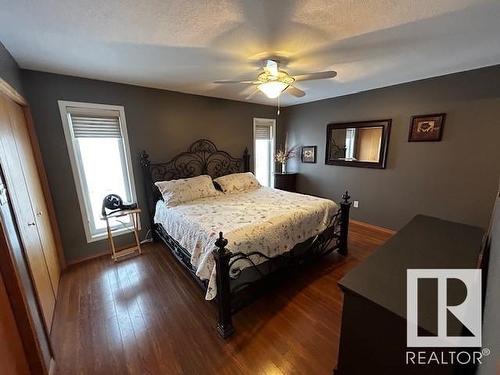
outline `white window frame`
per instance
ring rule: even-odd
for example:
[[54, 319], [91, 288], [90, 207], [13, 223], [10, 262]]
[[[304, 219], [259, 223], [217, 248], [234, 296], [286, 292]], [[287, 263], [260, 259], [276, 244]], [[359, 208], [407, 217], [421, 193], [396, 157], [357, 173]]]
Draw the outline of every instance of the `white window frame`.
[[[88, 115], [92, 115], [92, 111], [106, 110], [119, 111], [119, 121], [122, 134], [125, 155], [124, 156], [126, 172], [130, 183], [129, 187], [133, 201], [137, 203], [137, 198], [129, 145], [124, 106], [80, 102], [76, 102], [59, 100], [58, 103], [65, 137], [69, 155], [73, 176], [77, 192], [86, 238], [88, 243], [98, 241], [107, 238], [107, 232], [95, 234], [92, 234], [90, 226], [90, 215], [92, 211], [87, 191], [82, 183], [85, 178], [83, 171], [81, 167], [82, 161], [77, 159], [79, 153], [76, 152], [77, 145], [69, 119], [68, 107], [77, 108], [83, 110], [89, 110]], [[115, 236], [127, 233], [134, 227], [130, 224], [125, 227], [117, 228], [113, 229], [113, 235]]]
[[254, 171], [255, 173], [256, 161], [257, 157], [256, 152], [256, 138], [255, 138], [257, 122], [261, 121], [272, 122], [272, 127], [271, 131], [272, 137], [271, 156], [270, 181], [270, 187], [274, 187], [274, 182], [275, 164], [276, 164], [274, 160], [275, 156], [276, 148], [276, 119], [268, 118], [253, 118], [253, 151]]

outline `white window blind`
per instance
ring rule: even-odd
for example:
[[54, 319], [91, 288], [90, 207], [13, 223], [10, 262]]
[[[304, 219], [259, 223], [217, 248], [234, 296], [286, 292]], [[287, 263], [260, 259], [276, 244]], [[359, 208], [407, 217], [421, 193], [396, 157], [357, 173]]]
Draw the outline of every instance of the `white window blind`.
[[70, 114], [73, 131], [75, 138], [122, 138], [119, 118], [118, 116], [110, 117], [93, 117]]
[[271, 140], [272, 130], [272, 124], [271, 126], [268, 124], [264, 125], [256, 124], [255, 127], [255, 139], [258, 140]]

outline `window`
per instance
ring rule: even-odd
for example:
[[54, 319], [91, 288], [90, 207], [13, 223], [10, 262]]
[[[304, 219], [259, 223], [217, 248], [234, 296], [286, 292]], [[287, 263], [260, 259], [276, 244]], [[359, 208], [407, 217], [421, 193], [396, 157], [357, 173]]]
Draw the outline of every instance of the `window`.
[[354, 158], [356, 132], [356, 128], [349, 128], [347, 129], [346, 130], [346, 152], [345, 159], [348, 160], [353, 160]]
[[254, 158], [255, 174], [257, 179], [261, 185], [271, 187], [274, 185], [273, 176], [275, 163], [274, 162], [275, 138], [276, 123], [274, 119], [270, 119], [254, 118]]
[[[113, 193], [118, 194], [125, 202], [136, 201], [136, 197], [127, 135], [124, 108], [119, 106], [59, 101], [61, 116], [79, 200], [82, 217], [88, 242], [95, 241], [106, 237], [106, 224], [101, 218], [101, 210], [103, 198], [107, 195]], [[112, 226], [118, 233], [128, 231], [132, 226], [127, 216], [113, 221]]]

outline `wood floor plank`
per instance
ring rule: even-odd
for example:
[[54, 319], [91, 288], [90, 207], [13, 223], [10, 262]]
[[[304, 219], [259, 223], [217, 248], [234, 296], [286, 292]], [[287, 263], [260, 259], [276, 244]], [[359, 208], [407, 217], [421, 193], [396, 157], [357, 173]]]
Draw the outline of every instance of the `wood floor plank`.
[[200, 290], [162, 244], [157, 243], [144, 247], [144, 255], [114, 263], [107, 257], [98, 258], [71, 267], [64, 273], [60, 284], [52, 337], [59, 374], [232, 374], [331, 374], [337, 358], [342, 306], [342, 294], [336, 282], [389, 238], [390, 234], [365, 227], [351, 224], [349, 241], [350, 251], [348, 259], [334, 254], [296, 274], [291, 275], [290, 280], [235, 315], [234, 322], [237, 333], [226, 342], [218, 337], [215, 330], [215, 305], [205, 300]]

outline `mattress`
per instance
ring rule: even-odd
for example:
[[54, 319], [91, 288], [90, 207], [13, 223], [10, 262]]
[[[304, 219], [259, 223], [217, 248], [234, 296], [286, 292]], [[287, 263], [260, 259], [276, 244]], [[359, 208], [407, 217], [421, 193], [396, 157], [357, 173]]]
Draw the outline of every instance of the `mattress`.
[[[221, 230], [228, 241], [227, 249], [232, 253], [258, 251], [268, 256], [273, 257], [291, 250], [296, 245], [324, 231], [338, 208], [333, 201], [321, 198], [264, 187], [260, 187], [246, 192], [222, 194], [215, 197], [199, 199], [168, 208], [163, 201], [157, 201], [154, 222], [161, 224], [168, 234], [190, 253], [192, 265], [200, 279], [209, 281], [206, 296], [207, 301], [216, 297], [215, 264], [212, 252], [215, 248], [215, 242]], [[266, 260], [255, 258], [256, 264]]]

